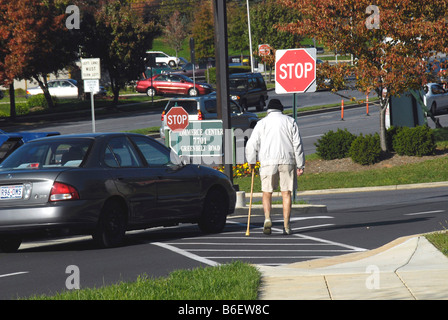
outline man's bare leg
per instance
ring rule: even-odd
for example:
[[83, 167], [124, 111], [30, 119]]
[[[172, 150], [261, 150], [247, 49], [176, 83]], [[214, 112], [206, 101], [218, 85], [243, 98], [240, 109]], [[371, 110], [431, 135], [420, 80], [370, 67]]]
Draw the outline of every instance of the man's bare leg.
[[289, 191], [282, 191], [283, 214], [284, 222], [284, 229], [286, 234], [290, 234], [291, 233], [290, 228], [290, 224], [289, 226], [290, 221], [291, 207], [292, 203], [291, 198], [291, 192]]
[[264, 227], [263, 232], [265, 234], [271, 234], [271, 231], [272, 223], [270, 219], [270, 216], [272, 204], [272, 193], [270, 192], [263, 192], [262, 200], [265, 217]]

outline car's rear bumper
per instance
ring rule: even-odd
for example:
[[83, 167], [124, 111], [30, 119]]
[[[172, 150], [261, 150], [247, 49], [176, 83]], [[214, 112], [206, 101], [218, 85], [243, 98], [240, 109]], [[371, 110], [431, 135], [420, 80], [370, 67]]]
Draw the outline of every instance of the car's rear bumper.
[[23, 236], [31, 234], [47, 234], [59, 231], [65, 233], [75, 233], [94, 229], [97, 224], [100, 210], [100, 203], [96, 204], [81, 200], [74, 201], [64, 201], [64, 203], [52, 203], [41, 206], [25, 207], [21, 206], [6, 208], [0, 208], [0, 235], [8, 235]]

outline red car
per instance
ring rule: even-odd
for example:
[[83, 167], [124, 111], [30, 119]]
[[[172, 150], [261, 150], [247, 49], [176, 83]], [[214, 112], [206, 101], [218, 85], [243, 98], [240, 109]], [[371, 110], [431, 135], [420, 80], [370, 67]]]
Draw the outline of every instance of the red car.
[[136, 92], [145, 93], [149, 96], [168, 94], [175, 95], [185, 95], [194, 96], [207, 94], [213, 91], [212, 86], [206, 83], [198, 83], [200, 82], [193, 83], [193, 80], [184, 75], [178, 74], [160, 74], [146, 79], [137, 81]]

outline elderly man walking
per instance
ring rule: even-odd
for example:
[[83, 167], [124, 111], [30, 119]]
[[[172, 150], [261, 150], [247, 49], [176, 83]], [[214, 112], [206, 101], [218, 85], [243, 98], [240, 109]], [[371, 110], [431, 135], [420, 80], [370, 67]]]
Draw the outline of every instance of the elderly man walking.
[[265, 218], [263, 233], [268, 235], [271, 234], [272, 221], [270, 217], [272, 205], [272, 192], [280, 186], [282, 196], [284, 225], [283, 234], [291, 234], [290, 224], [291, 202], [291, 192], [297, 188], [297, 177], [303, 174], [305, 165], [305, 159], [303, 149], [302, 141], [297, 123], [293, 118], [283, 114], [283, 106], [278, 99], [271, 99], [268, 105], [267, 116], [259, 121], [255, 127], [246, 145], [246, 158], [253, 171], [257, 158], [260, 162], [260, 174], [263, 196], [262, 200]]

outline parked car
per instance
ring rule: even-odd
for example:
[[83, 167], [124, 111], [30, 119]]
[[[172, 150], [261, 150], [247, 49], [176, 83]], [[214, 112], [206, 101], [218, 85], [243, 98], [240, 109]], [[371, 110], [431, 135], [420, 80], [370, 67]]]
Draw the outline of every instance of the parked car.
[[[165, 129], [167, 129], [165, 114], [174, 106], [181, 106], [189, 113], [189, 121], [200, 120], [210, 120], [217, 119], [217, 106], [216, 93], [212, 93], [207, 95], [193, 98], [175, 98], [170, 100], [165, 107], [161, 117], [162, 123], [160, 129], [160, 134], [162, 138], [165, 138]], [[233, 128], [240, 128], [243, 130], [250, 128], [254, 128], [259, 119], [256, 114], [245, 111], [237, 102], [230, 100], [229, 109], [230, 107], [231, 124]]]
[[435, 83], [429, 83], [424, 86], [424, 90], [425, 94], [423, 99], [426, 107], [430, 110], [433, 115], [436, 115], [440, 110], [448, 109], [448, 92], [441, 84]]
[[152, 67], [147, 67], [144, 73], [144, 79], [149, 78], [155, 75], [160, 74], [166, 74], [176, 71], [170, 67], [165, 63], [157, 63], [156, 66]]
[[211, 168], [183, 163], [166, 147], [156, 140], [143, 135], [128, 133], [92, 133], [86, 134], [54, 136], [30, 141], [11, 154], [0, 166], [0, 250], [11, 252], [18, 249], [22, 240], [30, 236], [48, 235], [91, 234], [100, 247], [113, 247], [123, 244], [126, 231], [182, 223], [197, 223], [203, 232], [219, 232], [224, 228], [227, 215], [235, 210], [236, 193], [229, 179], [223, 173]]
[[180, 62], [179, 58], [173, 56], [169, 56], [169, 55], [161, 51], [147, 51], [146, 53], [147, 57], [147, 60], [151, 60], [150, 56], [154, 57], [156, 63], [165, 63], [168, 65], [172, 68], [177, 67]]
[[[214, 60], [210, 60], [208, 61], [201, 61], [195, 64], [194, 75], [195, 79], [205, 80], [207, 77], [206, 73], [208, 68], [215, 67], [215, 62]], [[187, 76], [191, 78], [193, 78], [193, 64], [189, 62], [184, 65], [183, 65], [181, 69], [177, 71], [173, 71], [172, 73], [177, 74], [182, 74]]]
[[259, 73], [237, 73], [229, 75], [229, 90], [232, 100], [238, 101], [241, 106], [245, 109], [248, 110], [249, 107], [255, 106], [257, 111], [261, 111], [264, 110], [268, 97], [266, 85], [263, 76]]
[[193, 80], [185, 75], [177, 74], [160, 74], [146, 79], [137, 81], [136, 88], [136, 92], [145, 93], [149, 96], [160, 95], [185, 95], [194, 96], [207, 94], [213, 91], [212, 86], [206, 83], [193, 82]]
[[[49, 91], [51, 96], [59, 98], [78, 98], [78, 82], [73, 79], [59, 79], [53, 80], [48, 81], [48, 85]], [[43, 94], [43, 90], [38, 86], [30, 88], [26, 91], [26, 96], [27, 98], [31, 96], [39, 94]], [[106, 96], [107, 90], [102, 86], [100, 86], [100, 90], [94, 93], [94, 95]]]
[[55, 131], [51, 132], [27, 132], [23, 131], [19, 132], [6, 132], [0, 129], [0, 163], [14, 151], [25, 143], [31, 140], [49, 136], [59, 135], [61, 133]]

